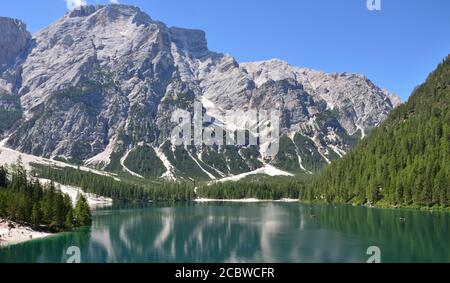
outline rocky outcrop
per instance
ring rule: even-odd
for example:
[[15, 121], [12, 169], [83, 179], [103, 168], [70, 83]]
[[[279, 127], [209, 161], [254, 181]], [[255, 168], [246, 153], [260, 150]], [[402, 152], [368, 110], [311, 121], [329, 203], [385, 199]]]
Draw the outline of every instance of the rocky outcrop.
[[1, 33], [0, 42], [0, 66], [9, 64], [14, 63], [18, 56], [22, 54], [28, 47], [30, 43], [31, 39], [31, 34], [27, 30], [25, 24], [19, 20], [1, 17], [0, 18], [0, 35]]

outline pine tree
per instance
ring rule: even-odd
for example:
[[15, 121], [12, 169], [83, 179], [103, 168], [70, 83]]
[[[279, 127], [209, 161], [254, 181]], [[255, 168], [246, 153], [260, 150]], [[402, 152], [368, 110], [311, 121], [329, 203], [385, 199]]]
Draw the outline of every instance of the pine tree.
[[80, 226], [86, 226], [91, 224], [92, 222], [92, 218], [90, 210], [90, 208], [85, 197], [80, 193], [77, 197], [77, 200], [75, 208], [75, 222]]
[[67, 213], [66, 216], [64, 225], [66, 229], [72, 229], [74, 225], [74, 215], [73, 210], [74, 209], [70, 208]]
[[38, 228], [42, 223], [43, 216], [42, 215], [41, 207], [39, 202], [38, 202], [33, 205], [31, 219], [31, 224], [32, 224], [34, 228]]
[[6, 169], [2, 166], [0, 166], [0, 188], [5, 188], [7, 185], [7, 173]]

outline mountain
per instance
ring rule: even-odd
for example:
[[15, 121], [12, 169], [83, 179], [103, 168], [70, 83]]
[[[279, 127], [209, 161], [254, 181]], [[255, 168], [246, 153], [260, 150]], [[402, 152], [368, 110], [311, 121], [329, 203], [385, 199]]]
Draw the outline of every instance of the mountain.
[[329, 166], [316, 182], [310, 187], [306, 198], [316, 200], [320, 199], [335, 202], [362, 204], [400, 206], [427, 206], [448, 207], [450, 203], [450, 56], [448, 56], [428, 78], [425, 83], [418, 87], [407, 102], [393, 111], [385, 122], [377, 128], [373, 130], [371, 136], [364, 140], [350, 153], [342, 159]]
[[13, 63], [16, 58], [23, 52], [26, 50], [31, 40], [31, 34], [26, 30], [26, 26], [21, 21], [8, 18], [0, 17], [0, 31], [2, 35], [0, 39], [0, 67], [2, 68], [8, 64]]
[[31, 42], [31, 34], [26, 30], [26, 26], [20, 21], [12, 19], [0, 17], [0, 34], [3, 34], [0, 38], [0, 134], [13, 125], [13, 123], [20, 119], [21, 113], [19, 97], [11, 94], [17, 90], [14, 87], [19, 84], [20, 76], [21, 71], [20, 66], [15, 64], [16, 60], [21, 57], [21, 55], [27, 51]]
[[[399, 103], [399, 98], [376, 86], [363, 75], [344, 73], [326, 73], [305, 68], [292, 67], [287, 62], [276, 60], [239, 64], [232, 56], [209, 51], [204, 31], [170, 27], [152, 18], [135, 7], [122, 5], [102, 6], [83, 6], [67, 14], [56, 22], [31, 36], [20, 21], [0, 18], [2, 33], [9, 35], [0, 39], [0, 113], [1, 117], [0, 132], [7, 147], [25, 153], [70, 163], [87, 165], [104, 170], [148, 178], [212, 180], [246, 173], [256, 170], [268, 171], [272, 166], [293, 173], [314, 173], [333, 160], [341, 157], [372, 129], [382, 123], [387, 116]], [[228, 110], [278, 110], [281, 114], [281, 128], [280, 151], [276, 157], [268, 156], [263, 148], [253, 146], [179, 147], [170, 144], [170, 134], [175, 125], [170, 119], [175, 109], [181, 108], [192, 112], [194, 102], [202, 102], [206, 114], [214, 119]], [[239, 124], [249, 122], [243, 117]]]

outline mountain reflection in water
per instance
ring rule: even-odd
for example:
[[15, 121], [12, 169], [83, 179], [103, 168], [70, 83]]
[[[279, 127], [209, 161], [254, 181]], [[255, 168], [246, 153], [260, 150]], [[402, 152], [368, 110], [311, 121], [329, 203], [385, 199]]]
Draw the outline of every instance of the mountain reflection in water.
[[65, 262], [67, 258], [65, 252], [69, 246], [79, 246], [82, 262], [178, 262], [182, 263], [189, 262], [365, 262], [368, 257], [366, 253], [368, 246], [378, 246], [382, 250], [382, 262], [450, 262], [450, 249], [448, 241], [450, 234], [450, 214], [403, 210], [385, 210], [360, 207], [306, 205], [295, 203], [208, 203], [200, 204], [192, 203], [174, 204], [120, 205], [95, 211], [92, 227], [79, 230], [0, 249], [0, 262]]

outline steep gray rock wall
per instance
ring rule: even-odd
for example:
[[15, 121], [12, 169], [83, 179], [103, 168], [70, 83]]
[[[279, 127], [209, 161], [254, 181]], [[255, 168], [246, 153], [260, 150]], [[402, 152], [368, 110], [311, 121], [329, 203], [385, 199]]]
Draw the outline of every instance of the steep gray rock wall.
[[[21, 22], [2, 18], [1, 31], [5, 29], [8, 36], [0, 38], [0, 61], [5, 65], [0, 74], [0, 91], [14, 96], [23, 112], [21, 121], [5, 131], [10, 137], [6, 145], [23, 152], [53, 158], [59, 158], [96, 165], [113, 170], [120, 170], [128, 153], [139, 145], [146, 144], [155, 148], [166, 168], [171, 166], [163, 155], [173, 156], [173, 160], [190, 160], [188, 165], [178, 164], [174, 171], [190, 166], [198, 166], [200, 174], [206, 175], [205, 170], [219, 176], [257, 168], [272, 160], [264, 160], [264, 152], [247, 148], [181, 149], [166, 147], [173, 125], [170, 121], [171, 114], [177, 107], [192, 111], [195, 101], [203, 102], [206, 113], [213, 117], [227, 110], [276, 109], [282, 114], [282, 132], [290, 141], [284, 139], [285, 148], [275, 163], [283, 169], [297, 168], [306, 172], [343, 154], [368, 130], [378, 125], [398, 103], [393, 96], [377, 87], [366, 77], [355, 74], [329, 74], [304, 68], [297, 68], [279, 60], [239, 64], [232, 56], [208, 51], [206, 37], [203, 31], [169, 27], [153, 19], [135, 7], [122, 5], [84, 6], [71, 12], [31, 37]], [[316, 156], [318, 160], [310, 160], [309, 155]]]

